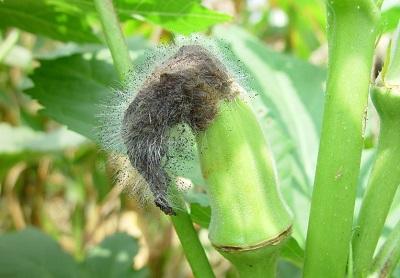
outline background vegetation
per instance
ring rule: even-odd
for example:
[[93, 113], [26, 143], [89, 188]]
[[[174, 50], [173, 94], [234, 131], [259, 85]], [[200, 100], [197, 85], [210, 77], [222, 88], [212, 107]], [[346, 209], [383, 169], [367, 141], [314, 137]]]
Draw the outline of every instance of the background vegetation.
[[[4, 0], [0, 2], [0, 262], [0, 277], [17, 272], [21, 275], [65, 277], [83, 276], [96, 277], [192, 277], [191, 273], [176, 235], [168, 219], [153, 206], [143, 207], [127, 194], [122, 193], [122, 187], [112, 178], [116, 166], [99, 146], [93, 129], [100, 107], [98, 101], [118, 85], [118, 75], [114, 68], [101, 31], [101, 26], [93, 3], [89, 0]], [[293, 236], [278, 269], [278, 277], [296, 277], [300, 275], [298, 267], [302, 262], [322, 117], [322, 113], [326, 74], [327, 51], [324, 2], [316, 0], [247, 0], [200, 1], [194, 0], [114, 0], [115, 5], [134, 62], [149, 46], [173, 41], [177, 34], [188, 35], [198, 31], [225, 41], [250, 74], [257, 95], [254, 104], [274, 154], [281, 183], [281, 190], [295, 217]], [[184, 174], [197, 186], [185, 196], [191, 208], [190, 212], [217, 277], [235, 275], [230, 266], [210, 245], [206, 230], [211, 215], [208, 200], [202, 189], [204, 183], [197, 165], [189, 172]], [[378, 132], [375, 114], [372, 108], [367, 124], [358, 197], [357, 212], [372, 162]], [[376, 65], [377, 69], [387, 43], [386, 37], [396, 28], [400, 14], [400, 4], [396, 1], [385, 0], [379, 27], [384, 33], [377, 50]], [[395, 226], [400, 212], [400, 194], [397, 192], [381, 241], [385, 238]], [[394, 277], [400, 277], [400, 270], [396, 271]]]

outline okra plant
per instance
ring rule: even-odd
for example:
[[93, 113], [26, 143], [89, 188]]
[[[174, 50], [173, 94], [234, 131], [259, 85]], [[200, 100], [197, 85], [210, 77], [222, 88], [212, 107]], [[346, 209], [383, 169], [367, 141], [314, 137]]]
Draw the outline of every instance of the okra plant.
[[[182, 221], [189, 221], [184, 208], [176, 213], [168, 200], [168, 189], [173, 181], [163, 169], [162, 159], [167, 151], [162, 143], [171, 127], [180, 123], [187, 123], [195, 134], [203, 177], [206, 181], [212, 211], [209, 229], [209, 238], [213, 246], [234, 265], [241, 277], [274, 277], [277, 260], [292, 231], [292, 218], [278, 190], [279, 179], [274, 168], [274, 159], [255, 116], [241, 94], [240, 87], [221, 62], [205, 49], [190, 45], [181, 47], [176, 54], [152, 73], [126, 111], [124, 118], [123, 136], [130, 162], [147, 180], [157, 206], [173, 219], [195, 277], [213, 277], [212, 272], [200, 244], [194, 244], [197, 240], [190, 224], [182, 227]], [[381, 277], [388, 277], [398, 260], [400, 245], [388, 254], [383, 250], [386, 262], [372, 268], [373, 255], [393, 198], [400, 182], [400, 131], [399, 52], [398, 37], [394, 38], [382, 72], [372, 87], [371, 71], [375, 46], [379, 38], [380, 3], [370, 0], [333, 0], [326, 3], [329, 56], [328, 72], [322, 128], [306, 244], [303, 272], [303, 277], [365, 277], [374, 271]], [[380, 118], [380, 135], [376, 158], [356, 226], [353, 226], [353, 216], [359, 173], [369, 89]], [[96, 0], [96, 7], [102, 19], [104, 31], [117, 69], [123, 79], [127, 73], [129, 56], [112, 10], [112, 2]]]
[[[237, 277], [279, 277], [278, 264], [282, 258], [295, 264], [306, 278], [333, 277], [392, 277], [400, 260], [400, 217], [388, 236], [384, 227], [400, 183], [400, 17], [394, 18], [397, 28], [392, 37], [377, 77], [373, 76], [375, 51], [383, 34], [382, 0], [325, 0], [328, 44], [328, 62], [323, 108], [319, 142], [302, 142], [318, 149], [316, 165], [304, 167], [303, 175], [315, 174], [312, 191], [303, 190], [304, 195], [312, 193], [307, 232], [303, 242], [299, 245], [299, 226], [296, 212], [291, 209], [281, 192], [284, 178], [277, 168], [279, 158], [271, 143], [272, 136], [264, 125], [263, 113], [257, 107], [257, 92], [262, 86], [256, 83], [243, 62], [233, 58], [231, 44], [201, 35], [178, 39], [172, 44], [152, 48], [140, 59], [133, 60], [120, 26], [119, 17], [125, 17], [124, 9], [114, 5], [112, 0], [85, 1], [100, 20], [103, 33], [120, 83], [114, 91], [101, 94], [102, 103], [96, 109], [96, 131], [88, 136], [125, 160], [124, 175], [139, 174], [138, 182], [130, 188], [134, 194], [159, 208], [172, 222], [187, 260], [195, 277], [216, 277], [203, 244], [199, 238], [188, 193], [179, 186], [181, 168], [194, 161], [201, 170], [201, 178], [211, 210], [210, 218], [206, 225], [211, 246], [229, 261]], [[379, 116], [379, 136], [366, 189], [358, 212], [356, 200], [360, 187], [362, 155], [366, 143], [365, 134], [369, 97]], [[47, 106], [43, 91], [32, 89], [30, 94], [56, 115], [63, 108]], [[283, 121], [297, 121], [289, 106]], [[72, 125], [81, 119], [60, 117], [60, 122]], [[249, 40], [239, 46], [244, 52], [252, 46]], [[83, 134], [90, 133], [81, 124], [74, 129]], [[31, 79], [40, 89], [40, 78], [35, 78], [36, 71]], [[271, 111], [280, 104], [270, 100]], [[172, 152], [174, 141], [178, 141], [178, 151]], [[258, 73], [261, 77], [271, 73], [267, 71]], [[295, 135], [301, 137], [301, 130], [296, 130]], [[274, 84], [269, 84], [263, 88], [273, 88]], [[284, 191], [296, 190], [285, 186]], [[284, 98], [286, 92], [274, 99]]]

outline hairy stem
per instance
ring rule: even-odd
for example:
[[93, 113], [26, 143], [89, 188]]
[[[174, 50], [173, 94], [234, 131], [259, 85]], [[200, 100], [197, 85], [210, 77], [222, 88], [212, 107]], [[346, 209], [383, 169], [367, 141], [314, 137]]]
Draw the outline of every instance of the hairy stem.
[[128, 49], [122, 33], [116, 13], [111, 0], [94, 0], [95, 7], [99, 15], [103, 30], [105, 35], [106, 41], [110, 50], [114, 63], [119, 76], [120, 80], [123, 81], [131, 67], [131, 61]]
[[375, 30], [379, 15], [378, 11], [373, 1], [369, 0], [330, 0], [328, 4], [328, 26], [329, 58], [327, 89], [324, 111], [322, 131], [315, 180], [306, 245], [304, 273], [304, 277], [344, 277], [346, 270], [352, 226], [353, 214], [363, 142], [363, 129], [367, 104], [368, 91], [373, 53], [376, 34]]

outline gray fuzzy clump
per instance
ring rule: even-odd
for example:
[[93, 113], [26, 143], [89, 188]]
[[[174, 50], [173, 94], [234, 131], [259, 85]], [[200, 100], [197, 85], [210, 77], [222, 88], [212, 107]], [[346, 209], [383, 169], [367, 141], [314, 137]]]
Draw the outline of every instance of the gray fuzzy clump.
[[165, 169], [167, 159], [169, 130], [178, 124], [187, 124], [195, 132], [205, 130], [209, 124], [217, 115], [219, 101], [224, 99], [228, 100], [233, 98], [236, 94], [231, 88], [232, 81], [223, 64], [204, 48], [197, 45], [187, 45], [180, 48], [175, 55], [156, 68], [143, 85], [135, 98], [128, 107], [123, 118], [122, 136], [130, 162], [146, 180], [154, 197], [155, 204], [165, 213], [169, 215], [176, 214], [168, 201], [167, 196], [168, 187], [171, 180]]

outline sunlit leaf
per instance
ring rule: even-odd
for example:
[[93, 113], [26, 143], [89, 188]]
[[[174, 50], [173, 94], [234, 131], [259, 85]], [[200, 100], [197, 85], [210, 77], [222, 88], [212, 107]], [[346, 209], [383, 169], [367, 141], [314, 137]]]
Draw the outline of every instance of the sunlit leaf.
[[16, 27], [29, 32], [45, 36], [62, 41], [95, 42], [99, 41], [92, 31], [87, 19], [88, 11], [84, 11], [78, 8], [67, 1], [59, 0], [4, 0], [0, 2], [0, 27]]
[[201, 5], [201, 1], [197, 0], [164, 0], [160, 1], [146, 0], [116, 0], [116, 8], [119, 14], [122, 19], [129, 18], [133, 18], [145, 20], [160, 26], [170, 31], [184, 34], [188, 34], [194, 32], [202, 31], [215, 24], [227, 21], [232, 17], [207, 9]]
[[400, 21], [400, 6], [395, 6], [391, 8], [382, 12], [381, 15], [379, 23], [379, 31], [382, 33], [390, 32], [394, 30], [396, 28]]
[[31, 78], [34, 83], [34, 87], [25, 92], [40, 102], [45, 107], [41, 112], [46, 115], [65, 125], [72, 130], [77, 132], [91, 139], [96, 141], [95, 131], [99, 106], [102, 100], [106, 95], [111, 93], [111, 87], [116, 84], [117, 77], [113, 66], [104, 61], [95, 59], [94, 57], [85, 58], [81, 55], [72, 55], [74, 56], [64, 57], [54, 60], [41, 60], [41, 66], [34, 73]]

